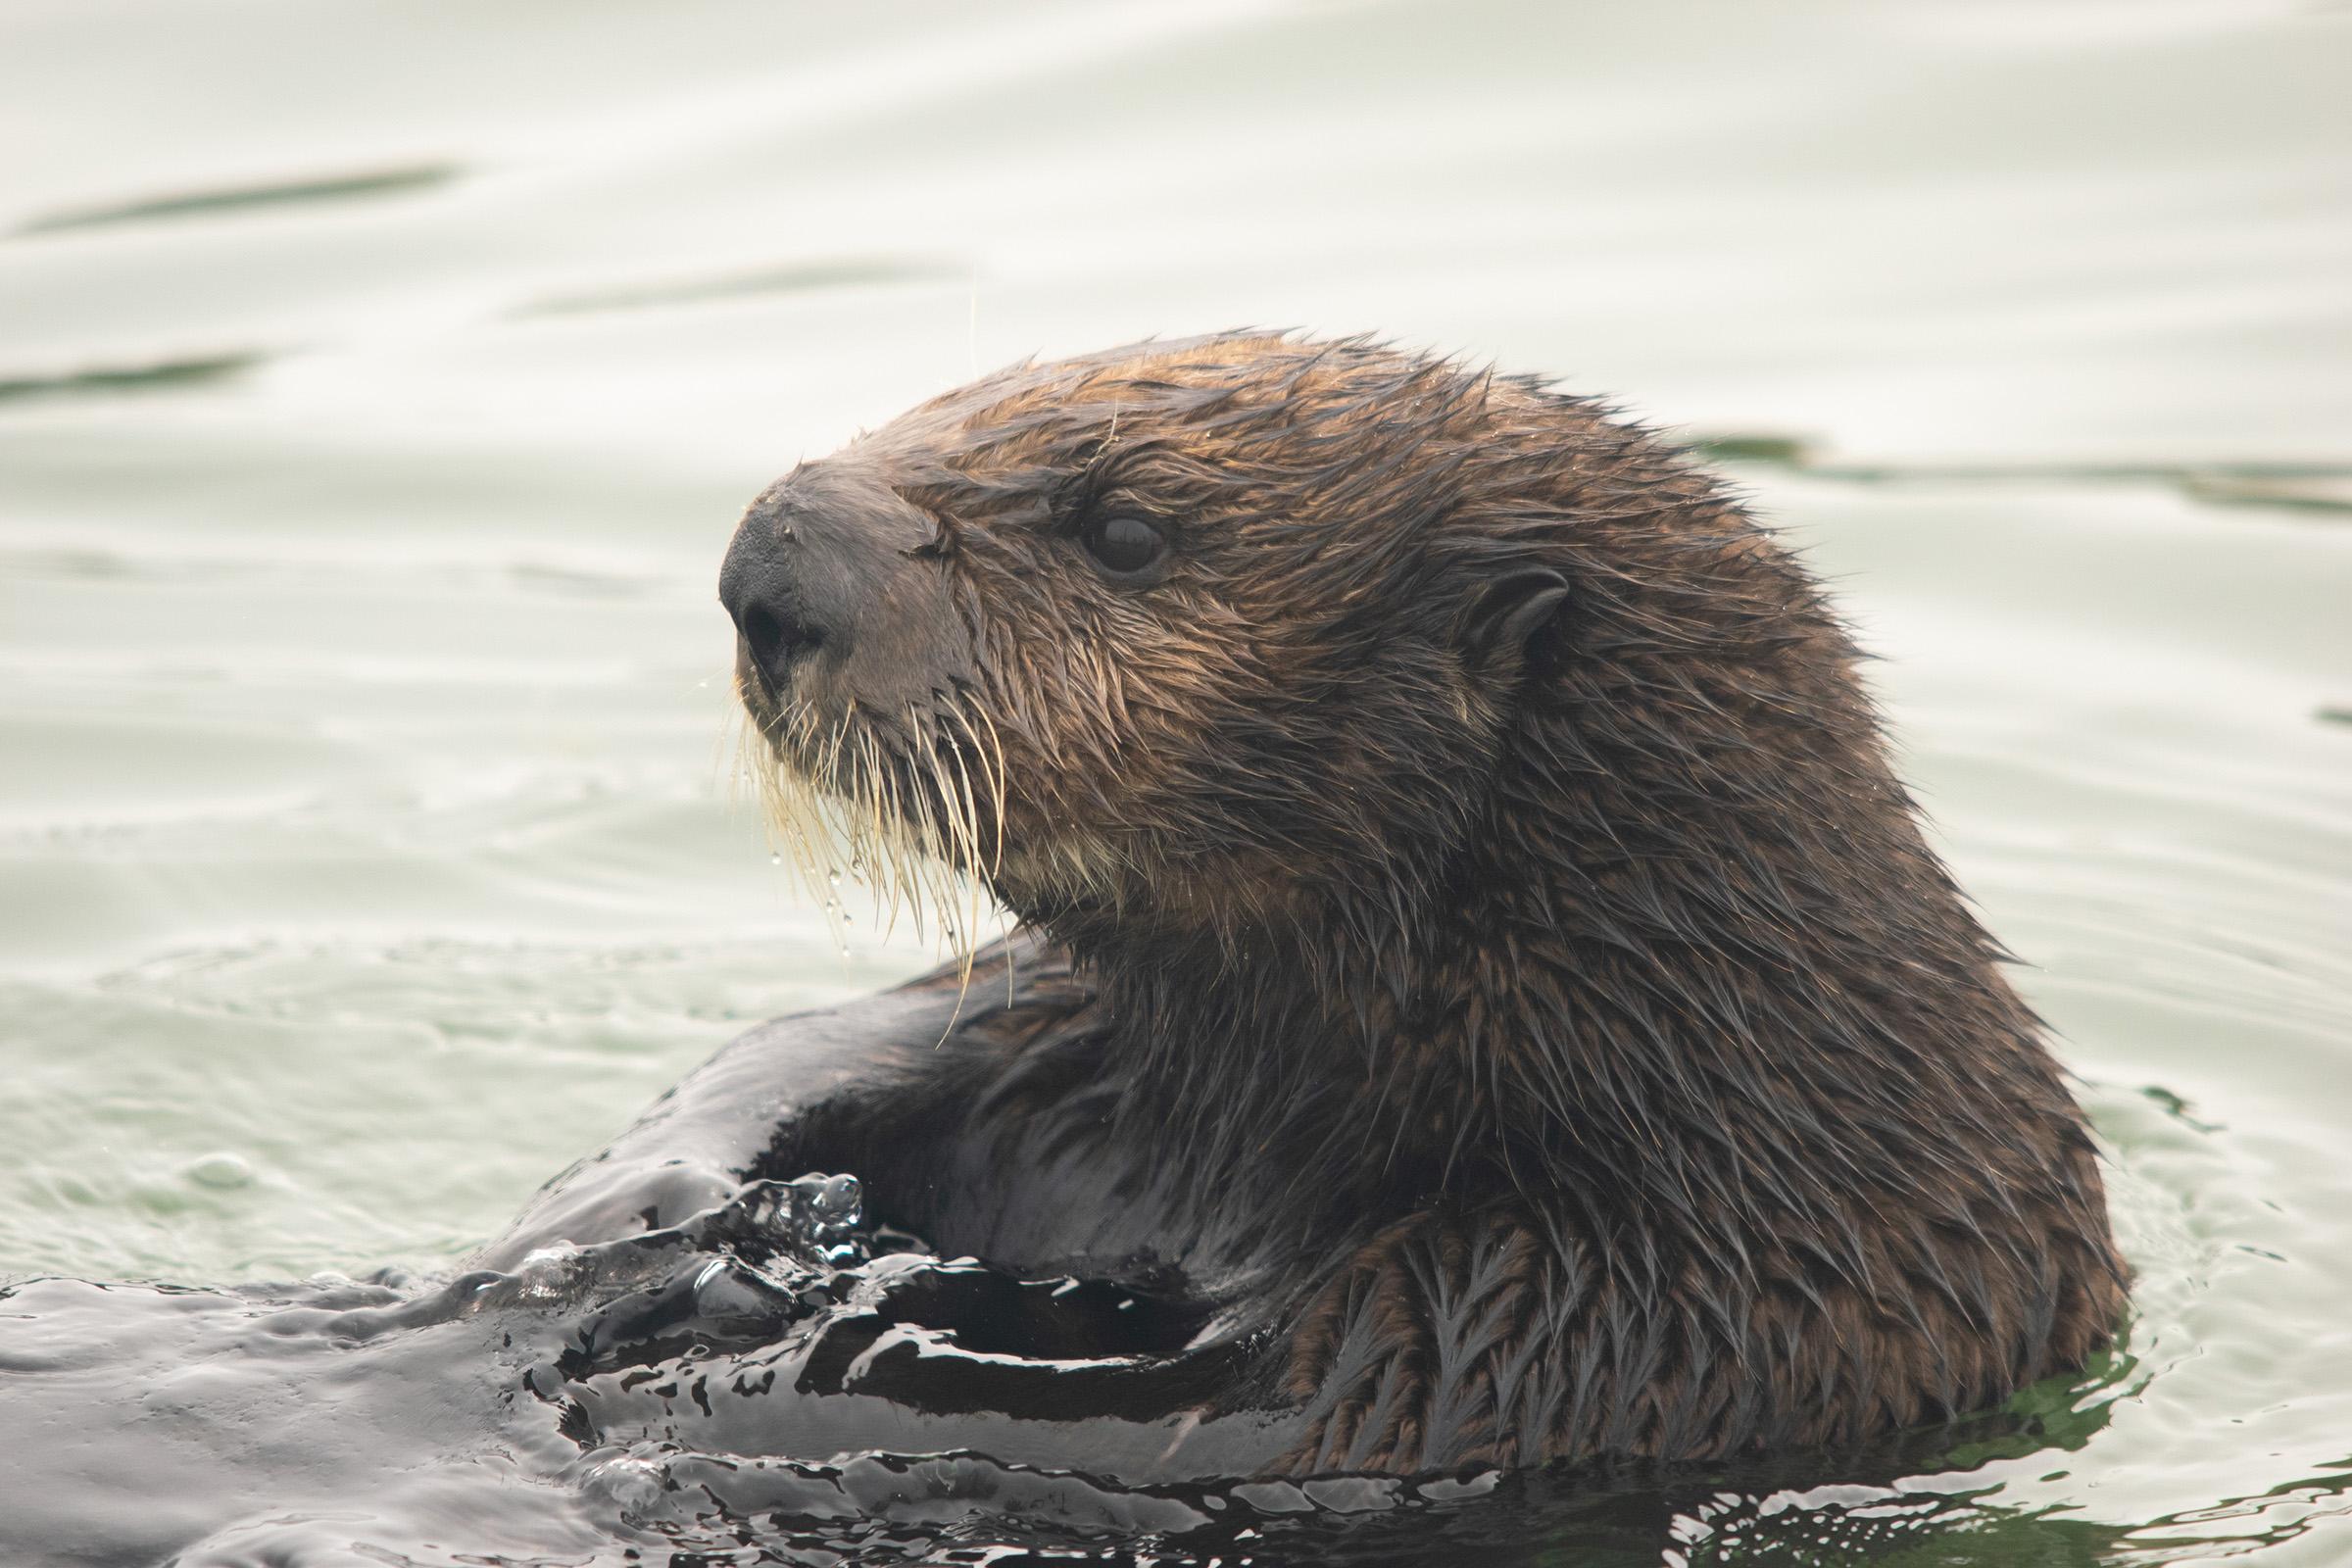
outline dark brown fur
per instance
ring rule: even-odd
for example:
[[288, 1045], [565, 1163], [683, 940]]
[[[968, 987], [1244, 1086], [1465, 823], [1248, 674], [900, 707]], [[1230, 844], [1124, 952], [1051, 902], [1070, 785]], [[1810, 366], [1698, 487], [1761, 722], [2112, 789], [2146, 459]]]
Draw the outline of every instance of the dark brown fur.
[[[937, 788], [910, 760], [927, 748], [987, 772], [970, 713], [985, 713], [1006, 781], [1002, 818], [981, 799], [980, 845], [995, 895], [1052, 944], [1015, 1001], [976, 985], [968, 1021], [893, 1112], [941, 1146], [876, 1199], [940, 1243], [1020, 1268], [1121, 1267], [1212, 1298], [1254, 1368], [1215, 1402], [1296, 1406], [1307, 1422], [1284, 1468], [1396, 1470], [1611, 1456], [1698, 1457], [1857, 1439], [1984, 1407], [2105, 1345], [2124, 1306], [2092, 1141], [1989, 942], [1922, 838], [1839, 624], [1803, 569], [1701, 470], [1595, 404], [1371, 344], [1240, 335], [1015, 368], [942, 398], [779, 483], [745, 521], [747, 539], [812, 534], [888, 612], [830, 641], [780, 695], [747, 667], [746, 703], [798, 768], [826, 765], [784, 722], [802, 707], [874, 737], [909, 801]], [[1176, 542], [1165, 579], [1141, 588], [1105, 581], [1073, 536], [1105, 507], [1154, 519]], [[1535, 589], [1564, 581], [1568, 597], [1530, 630], [1507, 619]]]

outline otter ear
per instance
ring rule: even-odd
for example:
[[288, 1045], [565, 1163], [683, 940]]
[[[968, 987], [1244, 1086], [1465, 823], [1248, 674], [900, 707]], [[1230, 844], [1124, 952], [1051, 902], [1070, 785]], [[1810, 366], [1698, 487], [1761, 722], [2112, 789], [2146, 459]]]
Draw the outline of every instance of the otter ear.
[[1531, 568], [1510, 573], [1488, 585], [1479, 598], [1469, 623], [1469, 639], [1479, 653], [1489, 656], [1517, 657], [1534, 637], [1549, 624], [1570, 594], [1569, 584], [1563, 575], [1547, 568]]

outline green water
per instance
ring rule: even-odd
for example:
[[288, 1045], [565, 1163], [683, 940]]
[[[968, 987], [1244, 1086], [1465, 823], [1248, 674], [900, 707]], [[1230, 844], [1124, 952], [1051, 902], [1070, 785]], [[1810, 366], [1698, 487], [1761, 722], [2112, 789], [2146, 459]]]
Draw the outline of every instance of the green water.
[[2352, 12], [2341, 6], [2151, 0], [1787, 5], [319, 5], [311, 0], [21, 0], [0, 22], [0, 1279], [43, 1272], [207, 1283], [452, 1259], [746, 1021], [871, 989], [929, 960], [927, 945], [850, 925], [848, 956], [727, 795], [729, 633], [712, 583], [738, 509], [793, 460], [1005, 359], [1252, 322], [1381, 331], [1541, 371], [1719, 443], [1739, 480], [1839, 585], [1946, 850], [2083, 1078], [2139, 1283], [2129, 1358], [2110, 1382], [2054, 1404], [2047, 1446], [1961, 1456], [1909, 1489], [1974, 1498], [2002, 1528], [1927, 1543], [1899, 1561], [2352, 1562]]

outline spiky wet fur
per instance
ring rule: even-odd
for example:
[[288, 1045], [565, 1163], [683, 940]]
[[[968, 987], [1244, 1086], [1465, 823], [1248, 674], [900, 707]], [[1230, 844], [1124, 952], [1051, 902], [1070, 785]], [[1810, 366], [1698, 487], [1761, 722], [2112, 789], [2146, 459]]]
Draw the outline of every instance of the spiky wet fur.
[[[968, 1102], [994, 1148], [1102, 1160], [1104, 1201], [1163, 1203], [1190, 1276], [1227, 1300], [1229, 1333], [1262, 1335], [1261, 1377], [1228, 1402], [1291, 1402], [1310, 1416], [1291, 1469], [1397, 1469], [1611, 1455], [1704, 1457], [1782, 1444], [1837, 1443], [1982, 1407], [2107, 1343], [2124, 1301], [2091, 1138], [1986, 938], [1923, 839], [1854, 668], [1856, 651], [1806, 573], [1706, 475], [1596, 404], [1372, 344], [1239, 335], [1015, 368], [931, 404], [849, 449], [938, 522], [933, 556], [973, 652], [927, 715], [832, 714], [829, 751], [787, 737], [784, 771], [828, 792], [908, 893], [921, 882], [900, 852], [940, 854], [1072, 956], [1074, 980], [975, 1020], [989, 1041]], [[1168, 580], [1141, 590], [1105, 584], [1071, 539], [1072, 518], [1107, 505], [1156, 518], [1179, 539]], [[1565, 580], [1567, 604], [1527, 643], [1493, 644], [1494, 593], [1534, 573]]]
[[988, 720], [949, 694], [926, 714], [909, 711], [890, 728], [875, 727], [853, 708], [831, 722], [808, 705], [759, 717], [748, 710], [738, 752], [739, 770], [754, 783], [772, 840], [802, 885], [839, 916], [845, 881], [869, 888], [886, 932], [903, 912], [920, 933], [935, 918], [941, 938], [958, 947], [978, 930], [988, 906], [987, 877], [995, 865], [980, 845], [982, 813], [1002, 819], [1004, 760]]

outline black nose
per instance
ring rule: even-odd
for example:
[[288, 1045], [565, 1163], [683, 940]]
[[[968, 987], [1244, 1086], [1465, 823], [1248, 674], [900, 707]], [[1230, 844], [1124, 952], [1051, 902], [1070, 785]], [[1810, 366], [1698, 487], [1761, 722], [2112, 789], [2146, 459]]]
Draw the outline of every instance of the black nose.
[[782, 546], [758, 539], [748, 528], [733, 542], [723, 565], [719, 585], [719, 599], [735, 623], [756, 668], [771, 689], [781, 691], [789, 679], [792, 666], [823, 644], [823, 633], [804, 614], [797, 597], [799, 589]]

